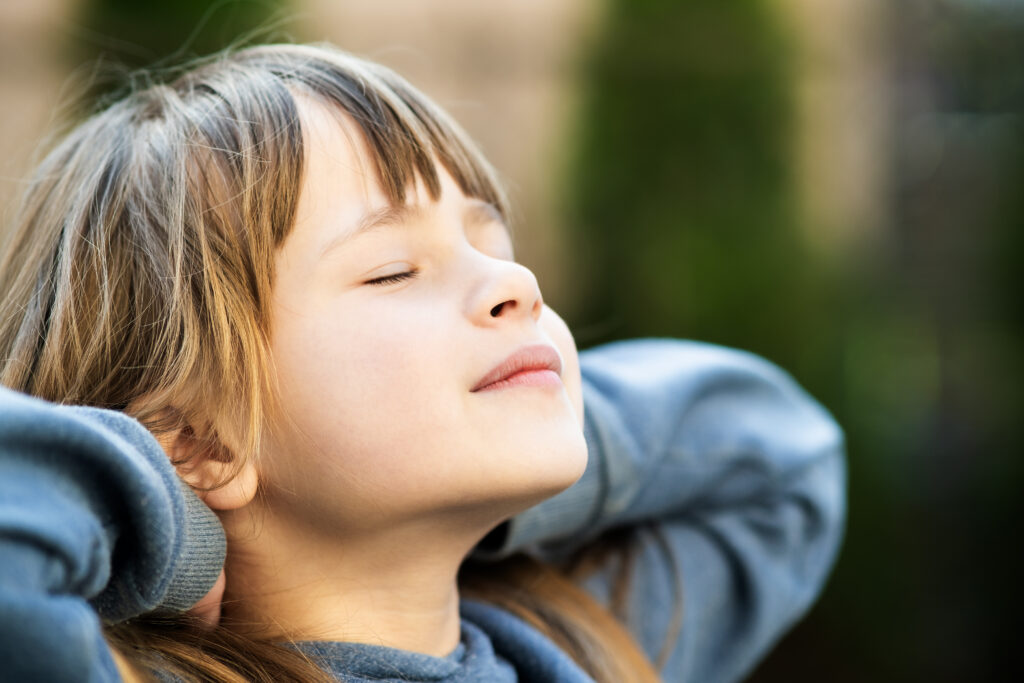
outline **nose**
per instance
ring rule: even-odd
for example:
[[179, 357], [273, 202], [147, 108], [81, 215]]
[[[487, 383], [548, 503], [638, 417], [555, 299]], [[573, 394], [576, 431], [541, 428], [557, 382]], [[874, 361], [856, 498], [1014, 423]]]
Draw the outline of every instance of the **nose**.
[[532, 271], [518, 263], [496, 259], [488, 259], [489, 263], [469, 301], [469, 315], [477, 325], [488, 326], [504, 323], [529, 316], [536, 322], [540, 318], [543, 308], [543, 301], [539, 286]]

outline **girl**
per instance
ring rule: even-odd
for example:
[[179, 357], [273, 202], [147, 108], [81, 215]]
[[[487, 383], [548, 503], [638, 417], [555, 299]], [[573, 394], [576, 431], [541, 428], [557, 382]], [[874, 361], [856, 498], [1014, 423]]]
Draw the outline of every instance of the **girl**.
[[544, 305], [534, 275], [513, 260], [505, 201], [491, 169], [458, 126], [393, 72], [328, 48], [279, 45], [247, 49], [210, 60], [170, 83], [138, 91], [78, 126], [45, 160], [36, 175], [0, 272], [0, 380], [11, 389], [0, 393], [0, 655], [10, 680], [164, 680], [641, 681], [730, 681], [740, 679], [815, 599], [836, 556], [844, 518], [842, 436], [828, 415], [780, 371], [755, 357], [706, 345], [667, 341], [621, 343], [579, 354], [562, 320]]

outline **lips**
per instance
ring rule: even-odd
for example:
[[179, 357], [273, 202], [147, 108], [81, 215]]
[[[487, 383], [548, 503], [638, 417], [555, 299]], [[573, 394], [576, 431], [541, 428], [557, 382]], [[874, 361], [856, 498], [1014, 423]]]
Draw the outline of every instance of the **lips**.
[[562, 368], [561, 358], [557, 352], [552, 346], [544, 344], [535, 344], [522, 347], [517, 350], [483, 376], [470, 391], [475, 392], [508, 384], [518, 377], [530, 377], [532, 373], [536, 373], [539, 377], [542, 373], [553, 372], [560, 377]]

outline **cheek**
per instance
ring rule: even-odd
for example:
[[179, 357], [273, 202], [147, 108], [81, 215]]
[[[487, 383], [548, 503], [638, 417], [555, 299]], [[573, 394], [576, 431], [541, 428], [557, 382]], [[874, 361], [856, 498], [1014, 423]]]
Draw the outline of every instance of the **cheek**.
[[442, 373], [446, 359], [441, 355], [448, 346], [443, 324], [424, 318], [425, 314], [417, 310], [402, 310], [380, 305], [372, 311], [353, 309], [301, 317], [280, 316], [273, 345], [283, 408], [293, 424], [324, 453], [344, 452], [344, 461], [357, 467], [362, 454], [375, 458], [376, 467], [388, 467], [384, 454], [408, 449], [423, 423], [447, 419], [441, 413], [451, 403], [432, 399], [434, 393], [443, 393], [452, 380], [451, 373]]

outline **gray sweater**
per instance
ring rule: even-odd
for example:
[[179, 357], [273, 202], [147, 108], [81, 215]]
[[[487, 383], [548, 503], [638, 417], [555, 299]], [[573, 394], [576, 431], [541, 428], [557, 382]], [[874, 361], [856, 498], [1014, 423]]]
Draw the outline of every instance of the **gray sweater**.
[[[498, 543], [477, 552], [484, 559], [524, 551], [555, 562], [612, 528], [628, 529], [640, 551], [628, 590], [628, 628], [653, 661], [668, 646], [665, 681], [739, 681], [813, 603], [835, 561], [845, 522], [845, 468], [841, 433], [827, 413], [777, 368], [749, 354], [697, 343], [653, 340], [615, 344], [581, 353], [589, 463], [581, 480], [568, 490], [508, 521]], [[0, 389], [0, 679], [16, 681], [120, 681], [101, 632], [101, 620], [116, 621], [157, 609], [186, 609], [211, 588], [224, 559], [223, 533], [215, 518], [177, 477], [160, 447], [144, 428], [122, 414], [90, 408], [56, 406]], [[462, 640], [454, 652], [442, 658], [363, 644], [319, 642], [299, 644], [343, 681], [590, 681], [556, 645], [518, 618], [496, 607], [462, 601]], [[613, 573], [609, 566], [588, 578], [582, 587], [606, 603]], [[671, 623], [677, 601], [682, 605], [682, 625], [676, 632]]]

